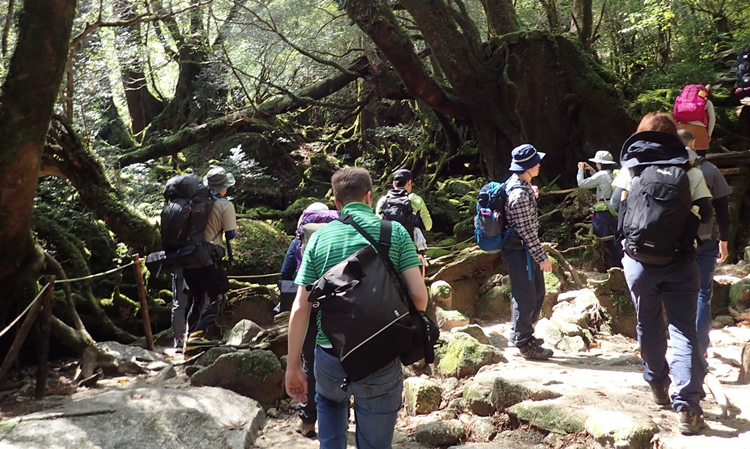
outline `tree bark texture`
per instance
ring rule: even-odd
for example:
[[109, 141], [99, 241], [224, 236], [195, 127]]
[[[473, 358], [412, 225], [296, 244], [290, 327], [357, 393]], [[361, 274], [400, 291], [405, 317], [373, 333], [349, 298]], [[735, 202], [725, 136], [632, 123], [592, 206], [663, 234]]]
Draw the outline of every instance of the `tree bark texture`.
[[[19, 21], [18, 39], [0, 97], [0, 186], [0, 259], [0, 291], [11, 292], [21, 273], [35, 255], [30, 225], [32, 207], [36, 189], [41, 155], [54, 105], [62, 80], [68, 55], [71, 30], [76, 4], [75, 0], [37, 0], [25, 2]], [[5, 295], [0, 299], [0, 309], [6, 309], [12, 297]]]
[[548, 154], [544, 164], [557, 174], [565, 167], [570, 167], [569, 173], [564, 173], [563, 178], [572, 181], [575, 175], [575, 162], [584, 156], [589, 157], [598, 149], [606, 148], [615, 154], [625, 138], [635, 130], [635, 123], [626, 113], [622, 96], [615, 88], [616, 82], [576, 43], [562, 36], [544, 32], [521, 32], [506, 34], [478, 44], [464, 30], [470, 28], [461, 23], [462, 17], [444, 1], [426, 0], [403, 0], [399, 2], [411, 15], [449, 83], [444, 87], [437, 83], [414, 53], [412, 44], [386, 4], [379, 0], [347, 1], [344, 7], [351, 18], [373, 41], [394, 67], [411, 94], [431, 107], [460, 123], [466, 123], [472, 128], [480, 156], [480, 168], [488, 177], [498, 179], [508, 170], [511, 149], [520, 143], [529, 142]]

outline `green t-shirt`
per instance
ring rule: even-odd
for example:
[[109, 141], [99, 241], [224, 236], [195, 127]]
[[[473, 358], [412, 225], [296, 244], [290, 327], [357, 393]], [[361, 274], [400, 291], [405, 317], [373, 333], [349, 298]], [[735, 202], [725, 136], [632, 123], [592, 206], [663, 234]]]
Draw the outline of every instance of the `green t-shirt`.
[[[334, 266], [367, 245], [367, 240], [357, 232], [353, 226], [345, 224], [339, 221], [333, 221], [314, 233], [306, 247], [303, 256], [295, 281], [299, 285], [310, 285], [315, 282]], [[421, 265], [411, 238], [405, 228], [398, 223], [392, 221], [391, 246], [389, 253], [389, 257], [398, 272], [402, 272], [410, 268]], [[342, 216], [348, 214], [377, 241], [379, 237], [381, 220], [367, 204], [356, 202], [345, 206], [341, 212]], [[320, 323], [320, 314], [317, 315], [318, 331], [316, 343], [324, 347], [331, 347], [330, 342], [321, 330]]]

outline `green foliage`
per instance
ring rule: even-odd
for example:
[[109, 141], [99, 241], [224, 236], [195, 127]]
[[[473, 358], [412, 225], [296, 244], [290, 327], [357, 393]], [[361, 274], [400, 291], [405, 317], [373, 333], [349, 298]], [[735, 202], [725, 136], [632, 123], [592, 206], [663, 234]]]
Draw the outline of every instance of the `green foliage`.
[[291, 238], [280, 231], [273, 225], [265, 221], [247, 220], [238, 220], [238, 237], [232, 241], [233, 245], [234, 264], [230, 270], [232, 274], [262, 274], [278, 272], [282, 263]]

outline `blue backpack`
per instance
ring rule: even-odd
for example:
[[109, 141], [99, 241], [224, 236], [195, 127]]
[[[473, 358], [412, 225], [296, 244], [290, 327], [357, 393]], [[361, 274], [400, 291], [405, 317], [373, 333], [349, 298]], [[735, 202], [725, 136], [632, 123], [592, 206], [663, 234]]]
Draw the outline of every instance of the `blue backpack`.
[[485, 251], [492, 252], [496, 252], [501, 250], [507, 236], [512, 233], [512, 229], [506, 229], [507, 225], [505, 215], [505, 206], [509, 191], [518, 188], [525, 188], [520, 185], [511, 186], [509, 190], [506, 185], [507, 181], [502, 183], [495, 182], [491, 182], [483, 186], [479, 193], [477, 201], [477, 210], [474, 222], [475, 228], [475, 237], [480, 248]]

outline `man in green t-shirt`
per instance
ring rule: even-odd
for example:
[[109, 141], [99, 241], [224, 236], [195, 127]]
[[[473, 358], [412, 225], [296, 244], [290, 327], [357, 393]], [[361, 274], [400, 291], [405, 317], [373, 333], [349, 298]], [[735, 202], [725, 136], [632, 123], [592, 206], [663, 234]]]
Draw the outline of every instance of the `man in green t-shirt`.
[[[339, 360], [332, 352], [330, 341], [319, 326], [315, 351], [315, 392], [308, 391], [307, 379], [302, 368], [300, 354], [312, 307], [308, 300], [309, 292], [305, 287], [311, 285], [337, 264], [367, 245], [367, 240], [352, 226], [335, 220], [317, 231], [307, 244], [295, 282], [299, 286], [289, 320], [287, 369], [285, 382], [287, 393], [297, 401], [306, 401], [308, 394], [315, 394], [318, 416], [318, 439], [322, 449], [346, 447], [348, 423], [347, 413], [350, 396], [355, 397], [356, 443], [359, 448], [390, 448], [401, 400], [403, 381], [401, 366], [397, 360], [359, 381], [352, 382], [346, 390], [341, 387], [346, 376]], [[379, 238], [381, 219], [372, 212], [372, 181], [368, 172], [363, 168], [351, 167], [337, 171], [332, 178], [332, 187], [336, 206], [343, 215], [348, 214], [375, 239]], [[428, 296], [421, 274], [419, 260], [410, 236], [401, 224], [393, 223], [389, 256], [394, 266], [401, 274], [417, 310], [426, 310]]]

